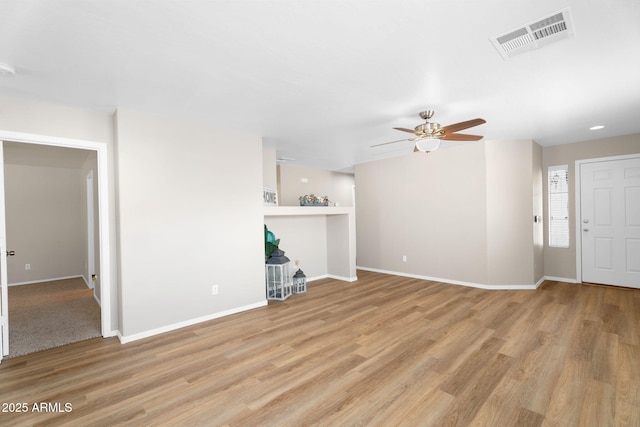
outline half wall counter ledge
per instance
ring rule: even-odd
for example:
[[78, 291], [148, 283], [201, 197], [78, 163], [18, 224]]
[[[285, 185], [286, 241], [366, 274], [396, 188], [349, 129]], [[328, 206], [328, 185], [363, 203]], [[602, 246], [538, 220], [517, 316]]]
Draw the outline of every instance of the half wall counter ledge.
[[325, 278], [330, 278], [350, 282], [357, 281], [356, 264], [355, 207], [332, 207], [318, 206], [314, 207], [292, 206], [270, 206], [264, 208], [264, 224], [280, 238], [287, 242], [287, 255], [292, 259], [299, 260], [304, 265], [304, 269], [308, 282]]

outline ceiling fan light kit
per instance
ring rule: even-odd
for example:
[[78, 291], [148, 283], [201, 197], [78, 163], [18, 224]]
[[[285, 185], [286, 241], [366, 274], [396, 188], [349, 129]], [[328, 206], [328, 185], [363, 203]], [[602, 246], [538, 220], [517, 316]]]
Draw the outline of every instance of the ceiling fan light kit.
[[415, 147], [418, 151], [428, 153], [435, 150], [439, 148], [441, 140], [436, 138], [428, 138], [424, 139], [417, 140]]

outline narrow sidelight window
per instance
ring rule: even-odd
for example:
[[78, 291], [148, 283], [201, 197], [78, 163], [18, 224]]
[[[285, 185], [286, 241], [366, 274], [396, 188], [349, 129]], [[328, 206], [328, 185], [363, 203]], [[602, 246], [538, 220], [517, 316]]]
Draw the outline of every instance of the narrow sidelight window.
[[552, 166], [548, 168], [548, 197], [549, 219], [549, 247], [569, 248], [569, 201], [568, 182], [569, 176], [568, 169], [568, 165], [561, 165], [559, 166]]

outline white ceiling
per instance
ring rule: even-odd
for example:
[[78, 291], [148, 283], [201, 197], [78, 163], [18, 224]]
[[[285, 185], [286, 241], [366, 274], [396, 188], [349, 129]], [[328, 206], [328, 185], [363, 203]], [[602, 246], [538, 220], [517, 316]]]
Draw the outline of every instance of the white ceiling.
[[[262, 135], [266, 144], [277, 149], [278, 156], [297, 159], [290, 164], [336, 170], [349, 170], [354, 164], [411, 152], [412, 142], [403, 142], [373, 149], [369, 146], [405, 137], [392, 127], [413, 127], [421, 122], [417, 114], [424, 109], [436, 109], [435, 121], [445, 125], [481, 116], [487, 123], [468, 131], [493, 139], [532, 139], [545, 146], [640, 132], [640, 0], [378, 0], [192, 0], [108, 0], [0, 0], [0, 61], [14, 66], [18, 75], [0, 79], [0, 94], [25, 97], [110, 112], [119, 106]], [[551, 14], [567, 6], [570, 10], [576, 36], [504, 61], [488, 39]], [[604, 124], [604, 130], [588, 131], [590, 126]]]

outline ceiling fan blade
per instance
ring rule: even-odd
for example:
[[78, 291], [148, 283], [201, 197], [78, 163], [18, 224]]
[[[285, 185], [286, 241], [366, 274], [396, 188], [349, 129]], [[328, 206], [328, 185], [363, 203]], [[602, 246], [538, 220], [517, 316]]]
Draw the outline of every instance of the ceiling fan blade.
[[408, 141], [409, 139], [406, 138], [404, 139], [393, 141], [388, 142], [372, 145], [369, 147], [372, 148], [385, 145], [391, 144], [404, 141]]
[[395, 127], [393, 129], [402, 131], [411, 133], [415, 134], [416, 133], [415, 130], [405, 128], [401, 128]]
[[486, 123], [484, 119], [477, 118], [463, 122], [461, 122], [442, 127], [440, 130], [442, 130], [446, 133], [450, 133], [476, 126]]
[[464, 134], [448, 133], [450, 134], [444, 134], [446, 135], [440, 139], [446, 140], [463, 141], [477, 141], [483, 138], [483, 136], [478, 135]]

